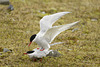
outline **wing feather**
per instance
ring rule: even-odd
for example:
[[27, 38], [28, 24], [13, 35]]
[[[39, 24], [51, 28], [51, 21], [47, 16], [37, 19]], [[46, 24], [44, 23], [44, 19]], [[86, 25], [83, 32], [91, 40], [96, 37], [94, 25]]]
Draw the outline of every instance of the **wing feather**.
[[47, 42], [51, 43], [57, 35], [66, 30], [70, 28], [80, 22], [78, 21], [76, 22], [64, 25], [57, 26], [53, 27], [47, 31], [44, 35], [44, 37], [47, 41]]
[[44, 16], [40, 21], [40, 33], [42, 33], [42, 34], [46, 32], [48, 29], [52, 28], [52, 26], [59, 18], [68, 13], [71, 13], [69, 12], [58, 12], [60, 13], [56, 13], [51, 15]]

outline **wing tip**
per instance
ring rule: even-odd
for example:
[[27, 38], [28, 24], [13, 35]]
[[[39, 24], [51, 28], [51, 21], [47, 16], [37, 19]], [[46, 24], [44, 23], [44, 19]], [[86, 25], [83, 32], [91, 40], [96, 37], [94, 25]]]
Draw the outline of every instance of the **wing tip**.
[[81, 20], [74, 22], [74, 24], [78, 24], [80, 21]]
[[75, 22], [77, 23], [81, 22], [79, 21], [81, 20], [77, 21]]
[[73, 13], [71, 12], [63, 12], [67, 14], [68, 13]]
[[68, 14], [69, 13], [73, 13], [71, 12], [57, 12], [59, 13]]

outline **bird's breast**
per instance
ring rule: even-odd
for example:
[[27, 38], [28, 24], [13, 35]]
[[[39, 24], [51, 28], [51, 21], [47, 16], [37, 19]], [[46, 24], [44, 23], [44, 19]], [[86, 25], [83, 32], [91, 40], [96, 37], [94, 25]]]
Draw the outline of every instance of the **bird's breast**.
[[40, 37], [35, 37], [37, 38], [33, 41], [36, 43], [40, 46], [41, 45], [42, 45], [44, 38]]

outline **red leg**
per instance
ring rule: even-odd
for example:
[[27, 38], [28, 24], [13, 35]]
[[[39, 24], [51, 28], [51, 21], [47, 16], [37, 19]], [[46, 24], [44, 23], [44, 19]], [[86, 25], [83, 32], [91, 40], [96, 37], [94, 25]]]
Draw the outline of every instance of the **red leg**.
[[43, 51], [45, 49], [40, 49], [40, 51]]
[[40, 62], [42, 62], [42, 58], [41, 57]]
[[37, 59], [32, 59], [35, 61], [37, 61]]
[[39, 49], [38, 47], [37, 49]]

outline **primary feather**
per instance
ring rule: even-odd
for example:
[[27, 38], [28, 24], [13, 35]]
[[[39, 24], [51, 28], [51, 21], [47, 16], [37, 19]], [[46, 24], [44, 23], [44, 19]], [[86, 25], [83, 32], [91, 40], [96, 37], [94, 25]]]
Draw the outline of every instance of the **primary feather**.
[[40, 32], [38, 33], [44, 34], [48, 29], [52, 28], [52, 25], [61, 17], [66, 14], [71, 13], [69, 12], [58, 12], [60, 13], [56, 13], [51, 15], [44, 16], [40, 21]]
[[78, 21], [76, 22], [74, 22], [69, 24], [57, 26], [55, 26], [51, 28], [45, 33], [43, 37], [47, 40], [47, 42], [51, 43], [57, 35], [66, 30], [70, 28], [80, 22]]

